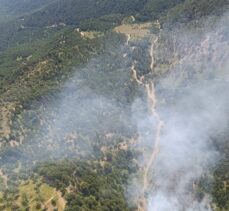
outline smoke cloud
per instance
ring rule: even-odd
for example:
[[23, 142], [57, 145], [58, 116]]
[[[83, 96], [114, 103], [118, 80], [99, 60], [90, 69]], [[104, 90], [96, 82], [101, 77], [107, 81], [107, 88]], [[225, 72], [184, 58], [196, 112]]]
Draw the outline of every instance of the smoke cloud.
[[[201, 32], [196, 33], [183, 29], [175, 29], [170, 38], [176, 44], [172, 52], [180, 59], [170, 69], [168, 74], [157, 81], [156, 91], [158, 104], [156, 109], [164, 123], [159, 145], [159, 152], [151, 169], [151, 183], [148, 184], [147, 192], [142, 193], [141, 183], [133, 185], [138, 187], [138, 191], [137, 196], [145, 195], [148, 199], [148, 211], [166, 211], [170, 210], [179, 211], [185, 210], [192, 211], [203, 211], [212, 210], [210, 204], [211, 200], [210, 196], [206, 195], [200, 198], [196, 198], [195, 193], [198, 188], [196, 184], [197, 180], [211, 169], [222, 157], [214, 146], [211, 139], [226, 130], [228, 123], [228, 112], [229, 94], [224, 90], [228, 90], [228, 55], [229, 28], [227, 27], [228, 15], [225, 15], [221, 20], [214, 23], [214, 29], [202, 25]], [[143, 171], [150, 157], [150, 150], [154, 151], [156, 119], [144, 110], [144, 102], [137, 100], [133, 107], [133, 119], [138, 123], [138, 132], [140, 141], [139, 148], [143, 148], [143, 155], [139, 158]], [[129, 189], [133, 190], [133, 186]]]

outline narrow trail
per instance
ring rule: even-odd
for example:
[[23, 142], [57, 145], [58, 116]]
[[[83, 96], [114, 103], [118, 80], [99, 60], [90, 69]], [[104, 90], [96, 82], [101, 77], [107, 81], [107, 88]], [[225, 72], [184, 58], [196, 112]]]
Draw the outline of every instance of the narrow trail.
[[[163, 127], [164, 124], [160, 117], [160, 116], [156, 109], [157, 100], [156, 95], [155, 87], [153, 82], [145, 82], [144, 80], [144, 76], [140, 77], [137, 75], [136, 66], [136, 61], [134, 61], [132, 66], [131, 68], [132, 76], [132, 80], [136, 82], [137, 82], [138, 85], [143, 85], [145, 89], [147, 96], [149, 112], [149, 115], [157, 122], [155, 137], [152, 141], [153, 149], [149, 157], [145, 157], [145, 158], [147, 162], [144, 168], [143, 173], [143, 181], [142, 196], [140, 196], [138, 203], [138, 211], [148, 211], [148, 206], [147, 193], [149, 189], [150, 183], [149, 173], [152, 168], [155, 161], [160, 150], [159, 144], [160, 146], [161, 131]], [[154, 70], [155, 64], [154, 53], [155, 45], [158, 41], [158, 36], [153, 42], [150, 51], [151, 62], [150, 66], [152, 73]], [[155, 130], [153, 127], [152, 130]]]
[[49, 211], [53, 211], [54, 209], [52, 204], [52, 200], [55, 199], [57, 200], [57, 205], [60, 209], [60, 211], [63, 211], [65, 209], [66, 203], [65, 199], [63, 197], [61, 192], [56, 190], [55, 190], [52, 197], [50, 198], [44, 203], [43, 208], [48, 210]]
[[128, 47], [129, 43], [130, 39], [131, 39], [131, 35], [129, 34], [125, 35], [127, 36], [126, 44]]
[[155, 70], [154, 69], [155, 61], [154, 56], [154, 52], [155, 46], [159, 39], [159, 37], [157, 37], [153, 42], [151, 46], [150, 51], [151, 62], [150, 67], [151, 71]]
[[62, 210], [64, 210], [66, 206], [66, 202], [62, 195], [63, 194], [59, 191], [57, 191], [58, 202]]
[[136, 61], [134, 61], [132, 67], [131, 68], [132, 76], [132, 80], [137, 82], [139, 85], [143, 85], [144, 76], [140, 77], [140, 79], [138, 79], [138, 77], [136, 69]]

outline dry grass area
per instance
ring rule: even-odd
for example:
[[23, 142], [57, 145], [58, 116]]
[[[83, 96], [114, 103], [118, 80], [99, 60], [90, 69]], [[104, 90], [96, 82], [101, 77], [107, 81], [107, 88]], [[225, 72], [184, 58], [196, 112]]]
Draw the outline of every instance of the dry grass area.
[[124, 24], [119, 26], [114, 29], [115, 31], [115, 32], [119, 33], [126, 34], [130, 35], [132, 39], [141, 39], [150, 35], [150, 28], [152, 27], [153, 23], [151, 22], [146, 22], [148, 23], [136, 24]]
[[1, 105], [0, 106], [0, 137], [8, 137], [11, 133], [11, 121], [12, 113], [15, 109], [16, 105], [15, 103], [7, 103], [9, 104]]
[[89, 39], [94, 39], [98, 37], [100, 37], [104, 35], [104, 33], [93, 31], [83, 31], [85, 32], [81, 32], [81, 36], [82, 36]]
[[[27, 195], [29, 203], [29, 205], [31, 208], [31, 210], [37, 210], [37, 204], [40, 203], [41, 205], [41, 209], [45, 209], [49, 211], [53, 211], [56, 207], [58, 210], [59, 211], [63, 211], [65, 207], [65, 201], [62, 196], [60, 192], [46, 184], [43, 183], [39, 186], [31, 181], [28, 182], [20, 187], [20, 191], [19, 204], [21, 204], [21, 206], [23, 206], [22, 201], [22, 195], [25, 194]], [[55, 205], [52, 203], [55, 202]]]
[[[60, 192], [58, 191], [54, 188], [40, 181], [37, 183], [32, 182], [34, 181], [29, 180], [19, 186], [19, 190], [18, 197], [15, 198], [15, 200], [14, 204], [22, 210], [27, 210], [28, 206], [30, 211], [41, 211], [43, 210], [52, 211], [56, 209], [59, 211], [64, 211], [66, 203]], [[0, 193], [0, 209], [0, 211], [3, 206], [5, 211], [11, 211], [11, 208], [2, 204], [1, 205], [1, 201], [4, 202], [2, 193]]]

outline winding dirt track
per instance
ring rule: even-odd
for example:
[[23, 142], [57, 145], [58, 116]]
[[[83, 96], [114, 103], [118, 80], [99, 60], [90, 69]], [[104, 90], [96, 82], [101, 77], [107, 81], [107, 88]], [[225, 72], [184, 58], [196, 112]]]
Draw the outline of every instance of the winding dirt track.
[[137, 82], [139, 85], [143, 85], [144, 76], [143, 78], [142, 76], [139, 80], [138, 77], [136, 69], [136, 61], [134, 61], [132, 67], [131, 66], [132, 76], [132, 80]]
[[[149, 173], [152, 168], [160, 149], [159, 145], [160, 143], [161, 131], [163, 127], [164, 124], [160, 117], [161, 116], [157, 113], [156, 106], [157, 101], [155, 88], [153, 82], [144, 82], [144, 77], [140, 77], [137, 75], [136, 66], [136, 61], [134, 61], [132, 67], [131, 66], [132, 76], [132, 80], [136, 82], [137, 82], [138, 85], [143, 85], [145, 89], [147, 95], [148, 103], [149, 113], [152, 117], [157, 123], [155, 136], [153, 141], [152, 139], [153, 148], [152, 152], [148, 159], [146, 156], [147, 162], [143, 171], [143, 184], [142, 195], [139, 199], [138, 206], [138, 211], [148, 211], [147, 193], [149, 189], [150, 183]], [[150, 51], [151, 62], [150, 66], [152, 73], [154, 70], [155, 63], [154, 54], [154, 49], [155, 45], [158, 41], [158, 36], [153, 42]], [[129, 42], [129, 36], [127, 36], [128, 44]], [[154, 130], [154, 128], [151, 129]]]
[[155, 60], [154, 57], [154, 52], [155, 46], [158, 41], [159, 37], [158, 37], [153, 41], [153, 45], [152, 43], [150, 51], [151, 63], [150, 68], [152, 72], [154, 69]]
[[126, 43], [127, 47], [129, 44], [130, 38], [131, 40], [131, 35], [129, 34], [127, 34], [127, 39]]

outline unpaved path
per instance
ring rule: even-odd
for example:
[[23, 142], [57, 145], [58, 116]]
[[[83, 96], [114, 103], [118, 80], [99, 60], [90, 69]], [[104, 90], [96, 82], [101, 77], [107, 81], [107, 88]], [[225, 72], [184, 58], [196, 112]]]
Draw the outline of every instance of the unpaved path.
[[157, 37], [152, 43], [150, 50], [151, 63], [150, 66], [152, 72], [154, 69], [155, 61], [154, 56], [155, 46], [159, 39], [159, 37]]
[[131, 40], [131, 35], [129, 34], [127, 34], [127, 39], [126, 43], [127, 47], [129, 44], [130, 38]]
[[136, 61], [134, 61], [131, 68], [132, 76], [132, 80], [135, 81], [140, 85], [144, 84], [143, 83], [144, 77], [140, 77], [140, 79], [138, 79], [138, 77], [136, 69]]
[[152, 152], [149, 158], [146, 158], [147, 162], [144, 168], [143, 173], [143, 185], [142, 194], [143, 194], [140, 198], [138, 205], [138, 211], [147, 211], [148, 209], [147, 197], [146, 195], [149, 189], [150, 184], [150, 180], [149, 173], [152, 168], [160, 149], [159, 144], [160, 146], [161, 131], [163, 127], [164, 124], [156, 110], [156, 95], [154, 85], [151, 81], [150, 83], [144, 84], [146, 91], [148, 100], [149, 112], [151, 116], [155, 119], [157, 123], [155, 136], [153, 141], [152, 139], [153, 148]]
[[[157, 123], [155, 136], [153, 140], [152, 141], [153, 149], [149, 157], [147, 158], [146, 156], [147, 161], [143, 171], [143, 183], [142, 196], [140, 196], [138, 203], [138, 211], [147, 211], [148, 209], [148, 203], [147, 196], [146, 196], [149, 189], [150, 183], [149, 173], [152, 168], [160, 149], [159, 145], [160, 145], [161, 130], [162, 130], [164, 124], [159, 115], [156, 109], [156, 105], [157, 101], [155, 88], [153, 82], [144, 82], [144, 77], [140, 77], [137, 75], [136, 66], [136, 61], [134, 61], [131, 68], [132, 76], [131, 76], [133, 81], [137, 82], [138, 85], [143, 85], [145, 89], [147, 96], [149, 112], [149, 114], [156, 122]], [[154, 51], [155, 46], [158, 41], [158, 36], [152, 43], [150, 50], [151, 63], [150, 66], [152, 73], [153, 71], [155, 66]], [[154, 130], [154, 128], [151, 129]]]
[[53, 211], [54, 209], [52, 205], [52, 200], [55, 199], [56, 199], [58, 210], [59, 211], [63, 211], [65, 210], [66, 202], [62, 195], [63, 194], [59, 191], [55, 190], [52, 197], [49, 199], [44, 203], [43, 208], [48, 210], [49, 211]]
[[[156, 95], [155, 87], [153, 83], [154, 82], [150, 82], [145, 84], [145, 87], [147, 95], [149, 110], [150, 115], [155, 119], [157, 123], [155, 136], [153, 142], [153, 150], [150, 156], [147, 161], [146, 167], [144, 168], [143, 177], [143, 195], [141, 201], [141, 205], [142, 205], [138, 211], [146, 211], [148, 210], [148, 206], [146, 192], [147, 194], [150, 184], [150, 182], [149, 173], [152, 168], [155, 161], [159, 152], [160, 148], [161, 131], [164, 124], [160, 117], [160, 116], [156, 109], [157, 100]], [[150, 52], [151, 59], [151, 63], [150, 68], [153, 73], [155, 60], [154, 59], [154, 47], [155, 45], [158, 41], [158, 36], [153, 42]]]

